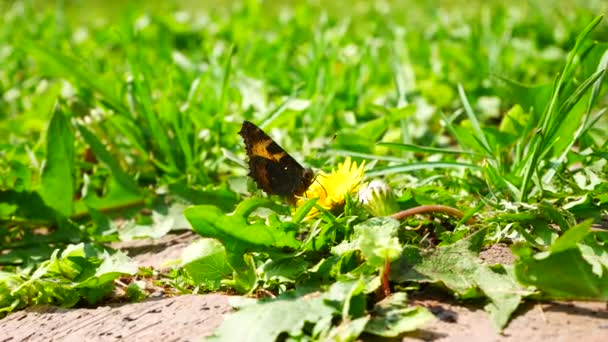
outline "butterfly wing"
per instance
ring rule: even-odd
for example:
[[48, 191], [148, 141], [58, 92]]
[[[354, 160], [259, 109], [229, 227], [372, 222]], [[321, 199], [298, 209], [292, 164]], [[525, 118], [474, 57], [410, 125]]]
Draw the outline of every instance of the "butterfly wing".
[[296, 195], [300, 195], [309, 187], [312, 182], [312, 171], [303, 167], [272, 139], [258, 127], [249, 121], [244, 121], [241, 129], [239, 132], [245, 142], [247, 154], [249, 158], [249, 174], [254, 180], [259, 187], [269, 194], [274, 194], [285, 197], [293, 197]]

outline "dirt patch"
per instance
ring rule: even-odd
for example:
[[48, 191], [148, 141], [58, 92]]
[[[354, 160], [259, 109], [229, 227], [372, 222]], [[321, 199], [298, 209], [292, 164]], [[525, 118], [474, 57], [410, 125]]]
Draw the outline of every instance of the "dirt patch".
[[172, 261], [181, 257], [182, 250], [200, 237], [191, 231], [187, 231], [179, 233], [166, 235], [159, 239], [141, 239], [123, 242], [118, 242], [111, 244], [111, 248], [119, 249], [125, 253], [141, 266], [152, 267], [156, 269], [162, 268], [165, 263]]
[[[168, 298], [152, 298], [139, 303], [114, 304], [91, 309], [69, 309], [47, 306], [32, 307], [9, 315], [0, 322], [0, 341], [114, 341], [123, 340], [146, 341], [192, 341], [211, 334], [223, 319], [223, 315], [231, 310], [228, 302], [229, 296], [217, 294], [202, 295], [186, 295]], [[608, 341], [608, 311], [605, 303], [563, 302], [525, 304], [518, 310], [517, 314], [501, 335], [495, 328], [481, 306], [462, 305], [451, 298], [436, 292], [425, 292], [412, 296], [413, 304], [422, 305], [430, 309], [437, 318], [421, 329], [404, 337], [403, 341], [527, 341], [572, 341], [578, 339], [589, 341]], [[169, 235], [157, 240], [148, 239], [113, 244], [113, 248], [119, 248], [126, 252], [142, 266], [152, 266], [159, 269], [165, 262], [179, 258], [183, 249], [198, 237], [191, 232]], [[508, 246], [500, 243], [483, 250], [480, 257], [488, 263], [513, 263], [514, 259]], [[376, 341], [376, 338], [363, 338]]]
[[435, 315], [436, 319], [419, 330], [406, 336], [403, 341], [465, 341], [469, 342], [502, 341], [524, 341], [528, 342], [549, 340], [554, 341], [573, 341], [580, 339], [586, 341], [608, 341], [608, 311], [605, 303], [595, 302], [568, 302], [528, 303], [521, 306], [512, 320], [502, 333], [498, 332], [490, 320], [488, 315], [481, 307], [458, 304], [453, 300], [439, 296], [437, 299], [414, 299], [415, 304], [425, 306]]
[[31, 307], [12, 314], [0, 321], [1, 341], [117, 341], [121, 340], [140, 341], [193, 341], [209, 335], [222, 322], [224, 314], [230, 311], [228, 296], [211, 294], [209, 295], [185, 295], [177, 297], [147, 300], [143, 302], [99, 307], [94, 309], [70, 309], [48, 306]]
[[515, 257], [512, 253], [510, 249], [507, 245], [502, 243], [498, 243], [491, 246], [485, 249], [480, 252], [479, 257], [487, 263], [490, 264], [513, 264], [515, 261]]

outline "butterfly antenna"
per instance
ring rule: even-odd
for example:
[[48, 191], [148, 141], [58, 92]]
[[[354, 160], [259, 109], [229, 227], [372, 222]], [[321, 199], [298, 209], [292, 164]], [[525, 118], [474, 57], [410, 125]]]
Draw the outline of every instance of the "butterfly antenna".
[[325, 177], [324, 175], [320, 174], [319, 174], [314, 177], [313, 182], [317, 182], [325, 192], [326, 197], [328, 195], [327, 191], [323, 185], [317, 180], [317, 176], [318, 177], [320, 176]]

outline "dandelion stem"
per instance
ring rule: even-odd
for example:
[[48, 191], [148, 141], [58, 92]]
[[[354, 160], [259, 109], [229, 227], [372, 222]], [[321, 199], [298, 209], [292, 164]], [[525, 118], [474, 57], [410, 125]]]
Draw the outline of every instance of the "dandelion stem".
[[[432, 213], [437, 212], [446, 214], [460, 218], [464, 217], [465, 215], [462, 211], [448, 206], [438, 205], [423, 205], [412, 208], [398, 212], [390, 216], [391, 217], [400, 220], [410, 216], [426, 213]], [[466, 224], [470, 225], [476, 223], [475, 219], [471, 217], [467, 219]]]

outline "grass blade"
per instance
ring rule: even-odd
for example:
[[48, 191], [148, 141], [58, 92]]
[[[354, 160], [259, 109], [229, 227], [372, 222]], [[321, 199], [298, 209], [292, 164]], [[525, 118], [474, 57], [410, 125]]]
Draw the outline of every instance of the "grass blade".
[[481, 129], [480, 125], [472, 108], [467, 98], [463, 88], [460, 83], [458, 86], [458, 91], [466, 113], [473, 127], [476, 137], [481, 145], [487, 153], [487, 157], [493, 158], [493, 154], [485, 135]]
[[406, 144], [385, 142], [380, 142], [376, 144], [380, 146], [385, 146], [391, 148], [413, 152], [422, 153], [427, 153], [431, 154], [435, 153], [440, 154], [448, 154], [459, 155], [463, 154], [480, 156], [480, 154], [471, 151], [455, 150], [446, 148], [442, 148], [422, 146], [410, 144]]
[[109, 152], [100, 141], [89, 129], [82, 125], [77, 125], [78, 130], [91, 149], [99, 160], [107, 165], [116, 179], [123, 187], [136, 194], [140, 192], [138, 185], [125, 171], [123, 171], [118, 162]]
[[367, 177], [381, 176], [399, 173], [415, 171], [420, 170], [427, 170], [439, 168], [459, 168], [480, 169], [481, 167], [477, 165], [465, 163], [455, 162], [424, 162], [418, 163], [403, 164], [379, 168], [373, 169], [365, 173]]

